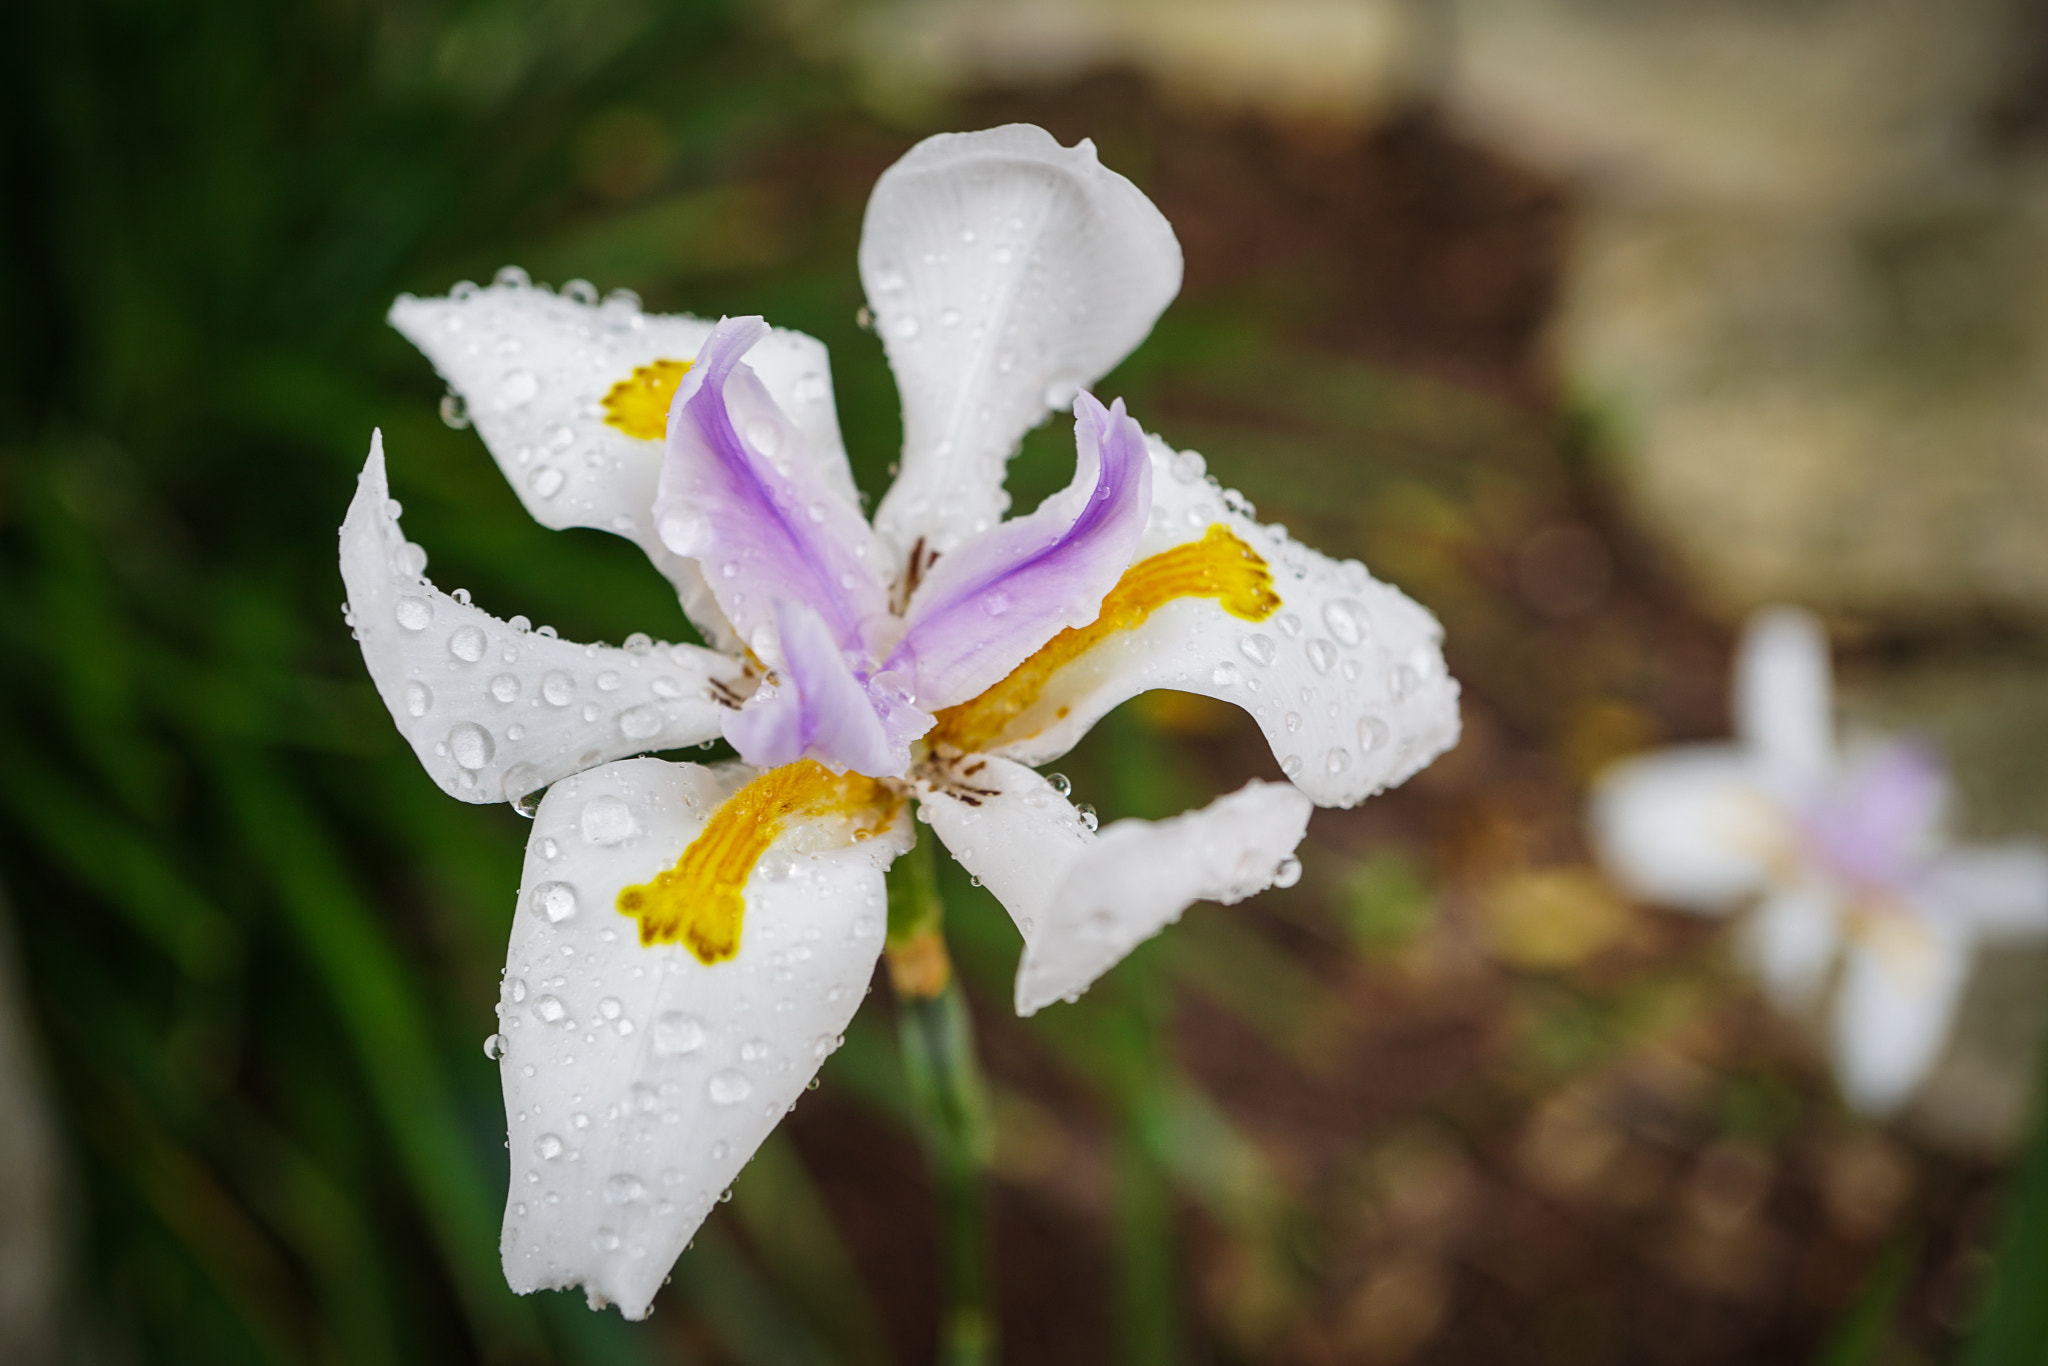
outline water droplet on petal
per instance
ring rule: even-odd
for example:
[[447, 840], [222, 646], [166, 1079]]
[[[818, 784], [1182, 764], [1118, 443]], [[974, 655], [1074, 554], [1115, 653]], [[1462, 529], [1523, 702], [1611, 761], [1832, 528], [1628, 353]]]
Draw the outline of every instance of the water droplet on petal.
[[630, 1203], [644, 1198], [646, 1193], [643, 1183], [633, 1175], [621, 1173], [608, 1178], [603, 1187], [603, 1197], [607, 1204], [617, 1205]]
[[534, 1142], [534, 1150], [537, 1156], [545, 1161], [553, 1161], [559, 1158], [565, 1149], [563, 1141], [555, 1134], [541, 1134]]
[[630, 740], [645, 740], [654, 737], [662, 729], [662, 716], [656, 708], [644, 705], [627, 709], [620, 714], [618, 723], [621, 733]]
[[1083, 803], [1076, 806], [1075, 811], [1076, 816], [1083, 828], [1090, 832], [1096, 831], [1099, 824], [1099, 817], [1092, 805]]
[[1278, 888], [1288, 888], [1298, 884], [1302, 875], [1302, 864], [1298, 858], [1290, 855], [1281, 860], [1274, 870], [1272, 885]]
[[544, 676], [541, 687], [542, 697], [551, 705], [559, 707], [568, 705], [573, 699], [575, 688], [574, 680], [565, 672], [557, 670], [548, 673]]
[[440, 417], [446, 426], [458, 430], [467, 429], [471, 424], [465, 401], [461, 396], [451, 390], [442, 396], [439, 406]]
[[502, 377], [498, 391], [499, 400], [507, 406], [521, 406], [531, 401], [539, 392], [539, 381], [531, 371], [522, 369], [509, 372]]
[[484, 1040], [483, 1051], [486, 1058], [492, 1061], [498, 1061], [503, 1051], [504, 1041], [501, 1035], [493, 1033]]
[[1307, 656], [1313, 668], [1320, 674], [1327, 674], [1338, 657], [1337, 647], [1328, 639], [1321, 637], [1311, 638], [1305, 648]]
[[638, 833], [638, 824], [630, 807], [618, 797], [607, 795], [594, 798], [585, 805], [580, 816], [581, 832], [587, 841], [602, 846], [612, 846], [623, 842]]
[[545, 882], [536, 886], [530, 895], [529, 903], [535, 912], [551, 923], [558, 924], [573, 917], [579, 909], [578, 899], [573, 886], [562, 882]]
[[423, 631], [432, 623], [433, 611], [431, 603], [423, 598], [415, 596], [405, 596], [398, 599], [394, 607], [394, 614], [399, 626], [410, 631]]
[[1211, 680], [1214, 685], [1220, 687], [1234, 686], [1239, 680], [1240, 672], [1235, 664], [1226, 661], [1215, 666], [1211, 675]]
[[562, 488], [566, 479], [564, 472], [555, 466], [543, 464], [534, 468], [528, 478], [529, 487], [535, 495], [543, 499], [552, 499]]
[[1323, 614], [1326, 625], [1332, 635], [1345, 646], [1357, 646], [1364, 637], [1364, 610], [1356, 604], [1340, 599], [1325, 604]]
[[1260, 633], [1255, 633], [1244, 638], [1240, 643], [1240, 650], [1249, 659], [1262, 666], [1270, 666], [1277, 656], [1277, 648], [1275, 643], [1270, 637]]
[[491, 696], [501, 704], [509, 704], [518, 698], [521, 688], [519, 679], [514, 675], [508, 673], [498, 675], [492, 679], [489, 688]]
[[466, 722], [456, 725], [449, 733], [447, 742], [450, 755], [461, 768], [472, 771], [480, 770], [490, 763], [494, 753], [494, 742], [489, 732], [475, 723]]
[[480, 661], [486, 651], [487, 641], [484, 631], [474, 626], [465, 626], [457, 630], [450, 636], [448, 647], [451, 655], [464, 662], [473, 663]]
[[1384, 746], [1390, 738], [1390, 733], [1386, 723], [1377, 717], [1368, 716], [1360, 720], [1358, 727], [1359, 744], [1361, 751], [1368, 754]]
[[678, 1056], [694, 1053], [704, 1045], [707, 1036], [703, 1024], [696, 1017], [681, 1011], [665, 1011], [656, 1017], [653, 1028], [653, 1044], [657, 1053], [672, 1056]]
[[407, 683], [404, 692], [406, 712], [414, 718], [423, 716], [432, 708], [434, 699], [431, 689], [425, 684], [415, 680]]
[[1063, 798], [1068, 797], [1072, 790], [1072, 784], [1070, 779], [1062, 773], [1053, 773], [1047, 778], [1047, 782], [1054, 792]]
[[1333, 747], [1328, 752], [1325, 759], [1326, 770], [1333, 775], [1342, 773], [1350, 766], [1351, 756], [1348, 750], [1342, 747]]
[[746, 1076], [736, 1069], [725, 1069], [713, 1075], [707, 1084], [707, 1095], [714, 1104], [725, 1106], [737, 1104], [745, 1100], [752, 1092], [752, 1085]]
[[1205, 460], [1198, 452], [1184, 451], [1177, 454], [1171, 462], [1171, 472], [1175, 480], [1183, 484], [1192, 484], [1200, 480], [1206, 472]]
[[550, 994], [539, 998], [533, 1009], [536, 1017], [542, 1022], [548, 1024], [559, 1024], [567, 1017], [567, 1009], [557, 996]]

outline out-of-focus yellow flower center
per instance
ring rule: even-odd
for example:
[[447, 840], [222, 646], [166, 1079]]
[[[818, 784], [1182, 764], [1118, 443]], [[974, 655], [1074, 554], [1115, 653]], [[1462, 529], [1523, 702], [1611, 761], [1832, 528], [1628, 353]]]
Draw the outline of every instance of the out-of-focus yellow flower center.
[[676, 863], [648, 883], [626, 887], [617, 895], [617, 911], [638, 920], [642, 945], [682, 942], [700, 962], [710, 965], [731, 959], [738, 951], [745, 909], [744, 890], [759, 860], [792, 821], [831, 816], [847, 817], [851, 840], [868, 839], [894, 817], [900, 800], [888, 787], [855, 773], [835, 774], [813, 761], [805, 760], [762, 773], [722, 803]]
[[602, 400], [606, 423], [638, 439], [659, 441], [665, 437], [668, 412], [680, 382], [691, 368], [691, 360], [659, 359], [634, 369], [630, 376], [615, 383]]
[[[1000, 682], [972, 700], [941, 712], [928, 741], [968, 752], [983, 751], [999, 740], [1023, 738], [1008, 734], [1013, 724], [1036, 704], [1056, 675], [1117, 632], [1137, 629], [1158, 609], [1180, 598], [1213, 598], [1229, 614], [1254, 623], [1268, 619], [1283, 605], [1266, 562], [1227, 526], [1212, 525], [1202, 539], [1177, 546], [1134, 564], [1104, 599], [1097, 620], [1085, 626], [1063, 630]], [[1065, 715], [1062, 708], [1046, 722]]]

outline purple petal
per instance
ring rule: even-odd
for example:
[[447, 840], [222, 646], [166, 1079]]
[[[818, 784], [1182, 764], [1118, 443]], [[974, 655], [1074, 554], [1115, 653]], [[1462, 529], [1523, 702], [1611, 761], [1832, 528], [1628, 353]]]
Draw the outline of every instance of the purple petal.
[[800, 601], [816, 611], [841, 649], [869, 652], [875, 643], [874, 632], [887, 623], [887, 591], [877, 571], [881, 555], [863, 516], [821, 475], [802, 436], [741, 357], [769, 331], [762, 318], [723, 319], [704, 344], [670, 409], [666, 453], [656, 493], [654, 522], [663, 543], [676, 553], [698, 559], [715, 598], [744, 641], [757, 649], [764, 629], [772, 626], [778, 600]]
[[1889, 745], [1851, 768], [1833, 792], [1806, 812], [1803, 825], [1818, 856], [1840, 876], [1869, 885], [1900, 888], [1932, 852], [1948, 791], [1946, 773], [1936, 754], [1925, 745], [1908, 742]]
[[901, 693], [892, 694], [892, 681], [886, 674], [872, 681], [857, 676], [823, 618], [806, 604], [785, 600], [776, 606], [776, 626], [783, 658], [776, 691], [727, 716], [723, 732], [747, 763], [766, 769], [808, 758], [877, 778], [903, 775], [909, 765], [908, 743], [933, 725], [932, 716], [904, 704]]
[[1068, 488], [1046, 499], [1034, 513], [1001, 524], [939, 560], [910, 600], [905, 635], [889, 657], [887, 668], [914, 679], [918, 706], [933, 711], [972, 698], [1000, 680], [1064, 628], [1086, 625], [1097, 617], [1102, 600], [1128, 567], [1150, 511], [1152, 468], [1141, 428], [1125, 414], [1121, 399], [1109, 410], [1084, 392], [1075, 399], [1077, 472]]

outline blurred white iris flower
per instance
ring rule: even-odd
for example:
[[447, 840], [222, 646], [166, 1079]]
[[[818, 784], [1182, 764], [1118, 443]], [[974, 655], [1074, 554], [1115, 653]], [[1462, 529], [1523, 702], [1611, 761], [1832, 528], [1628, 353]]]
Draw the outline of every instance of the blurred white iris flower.
[[[534, 810], [494, 1039], [508, 1112], [512, 1174], [501, 1252], [515, 1290], [578, 1285], [638, 1319], [697, 1226], [834, 1048], [866, 990], [885, 939], [885, 869], [919, 834], [909, 807], [1011, 913], [1025, 941], [1015, 1000], [1023, 1014], [1077, 993], [1198, 898], [1230, 902], [1292, 877], [1311, 804], [1350, 806], [1412, 774], [1456, 741], [1457, 696], [1431, 615], [1364, 569], [1303, 548], [1180, 453], [1084, 392], [1143, 339], [1181, 284], [1181, 252], [1167, 221], [1132, 183], [1032, 126], [929, 138], [883, 175], [868, 202], [859, 273], [904, 405], [901, 473], [869, 525], [839, 435], [825, 348], [760, 320], [647, 315], [630, 295], [536, 288], [517, 270], [438, 299], [400, 298], [390, 320], [430, 357], [530, 513], [546, 527], [592, 527], [631, 538], [669, 580], [709, 648], [632, 638], [620, 647], [572, 643], [434, 587], [389, 495], [377, 440], [340, 537], [351, 622], [382, 698], [428, 772], [455, 797]], [[1156, 687], [1206, 694], [1249, 710], [1292, 783], [1255, 782], [1197, 812], [1103, 828], [1033, 767], [1057, 758], [1123, 699]], [[1030, 513], [1005, 520], [1004, 467], [1027, 429], [1072, 405], [1078, 450], [1074, 482]], [[709, 765], [638, 756], [724, 737], [741, 759]]]
[[1831, 1055], [1844, 1097], [1865, 1114], [1886, 1115], [1908, 1100], [1940, 1054], [1980, 942], [2048, 936], [2048, 850], [2028, 841], [1988, 846], [1954, 846], [1944, 833], [1950, 794], [1948, 776], [1932, 750], [1910, 739], [1837, 747], [1827, 646], [1819, 622], [1797, 609], [1775, 607], [1753, 617], [1739, 646], [1733, 703], [1738, 743], [1678, 747], [1624, 762], [1601, 777], [1591, 805], [1591, 831], [1604, 864], [1621, 885], [1644, 899], [1713, 915], [1755, 904], [1739, 938], [1743, 956], [1781, 1007], [1798, 1014], [1828, 1000]]

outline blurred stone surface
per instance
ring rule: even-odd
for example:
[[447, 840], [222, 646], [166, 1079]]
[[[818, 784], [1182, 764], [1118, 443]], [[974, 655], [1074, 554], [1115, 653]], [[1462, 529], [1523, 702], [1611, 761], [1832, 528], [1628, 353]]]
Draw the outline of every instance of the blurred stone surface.
[[1460, 0], [1443, 95], [1456, 120], [1485, 141], [1572, 181], [1584, 200], [1552, 340], [1564, 379], [1605, 425], [1630, 511], [1677, 555], [1725, 616], [1780, 598], [1914, 628], [1967, 615], [2048, 625], [2048, 369], [2048, 177], [2037, 150], [1990, 132], [2037, 54], [2040, 7], [2025, 0], [1654, 0]]
[[782, 27], [801, 42], [855, 68], [869, 102], [884, 111], [915, 108], [937, 96], [977, 86], [1064, 82], [1093, 71], [1135, 68], [1178, 100], [1299, 120], [1356, 124], [1415, 92], [1421, 79], [1425, 46], [1422, 10], [1410, 0], [877, 0], [777, 0]]

